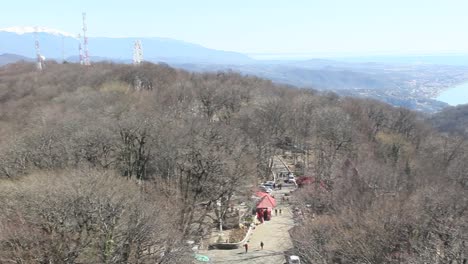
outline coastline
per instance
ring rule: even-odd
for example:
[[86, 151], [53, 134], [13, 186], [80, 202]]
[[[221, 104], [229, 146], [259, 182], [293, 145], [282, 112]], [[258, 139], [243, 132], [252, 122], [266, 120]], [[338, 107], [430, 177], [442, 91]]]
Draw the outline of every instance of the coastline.
[[448, 88], [447, 88], [443, 90], [435, 97], [433, 99], [443, 102], [447, 103], [452, 106], [454, 106], [462, 104], [468, 104], [468, 82], [464, 82]]

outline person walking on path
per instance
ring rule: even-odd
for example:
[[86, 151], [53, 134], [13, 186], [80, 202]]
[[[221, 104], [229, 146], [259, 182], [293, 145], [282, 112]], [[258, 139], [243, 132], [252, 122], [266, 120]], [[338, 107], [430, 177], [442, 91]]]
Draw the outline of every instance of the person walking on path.
[[280, 216], [282, 213], [282, 209], [279, 209]]
[[246, 254], [248, 251], [248, 244], [246, 243], [244, 244], [245, 252]]
[[278, 213], [278, 209], [275, 208], [275, 215], [276, 217]]
[[262, 240], [260, 243], [260, 245], [262, 250], [263, 250], [264, 244]]

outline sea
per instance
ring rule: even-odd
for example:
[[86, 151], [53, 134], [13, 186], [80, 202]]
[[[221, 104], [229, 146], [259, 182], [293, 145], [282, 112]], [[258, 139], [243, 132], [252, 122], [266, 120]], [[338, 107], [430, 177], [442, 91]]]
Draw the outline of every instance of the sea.
[[445, 102], [452, 106], [454, 106], [462, 104], [468, 104], [468, 82], [466, 82], [447, 89], [445, 90], [436, 98], [435, 99], [440, 101]]

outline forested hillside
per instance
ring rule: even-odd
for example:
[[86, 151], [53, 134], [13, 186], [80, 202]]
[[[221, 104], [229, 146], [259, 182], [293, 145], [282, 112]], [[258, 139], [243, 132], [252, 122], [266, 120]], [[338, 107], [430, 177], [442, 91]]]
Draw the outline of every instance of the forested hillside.
[[443, 132], [447, 132], [451, 134], [462, 136], [468, 136], [468, 105], [460, 105], [455, 107], [447, 107], [442, 111], [437, 113], [432, 116], [431, 121], [434, 127]]
[[461, 138], [442, 135], [415, 112], [369, 100], [346, 98], [274, 84], [270, 81], [228, 72], [197, 74], [171, 68], [165, 65], [143, 64], [139, 67], [103, 63], [85, 67], [75, 64], [46, 64], [43, 72], [36, 72], [33, 64], [19, 63], [0, 68], [0, 210], [0, 263], [190, 263], [193, 257], [186, 240], [201, 241], [217, 223], [224, 209], [215, 205], [219, 199], [226, 208], [232, 198], [250, 197], [253, 186], [270, 177], [273, 156], [285, 153], [281, 147], [285, 141], [299, 150], [296, 167], [305, 175], [314, 176], [316, 184], [296, 191], [296, 206], [304, 209], [303, 219], [291, 232], [296, 252], [308, 263], [466, 263], [468, 236], [468, 142]]

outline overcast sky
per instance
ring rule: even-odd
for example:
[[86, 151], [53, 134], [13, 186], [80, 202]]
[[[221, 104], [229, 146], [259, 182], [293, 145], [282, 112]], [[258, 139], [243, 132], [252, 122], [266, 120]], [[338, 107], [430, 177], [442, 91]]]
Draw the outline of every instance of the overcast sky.
[[249, 53], [347, 53], [364, 55], [380, 53], [468, 52], [468, 0], [228, 0], [162, 0], [111, 0], [46, 0], [40, 1], [2, 0], [0, 8], [0, 28], [15, 26], [45, 26], [77, 34], [81, 28], [81, 12], [86, 10], [88, 18], [88, 30], [90, 36], [123, 37], [127, 36], [146, 37], [166, 37], [196, 43], [211, 48]]

